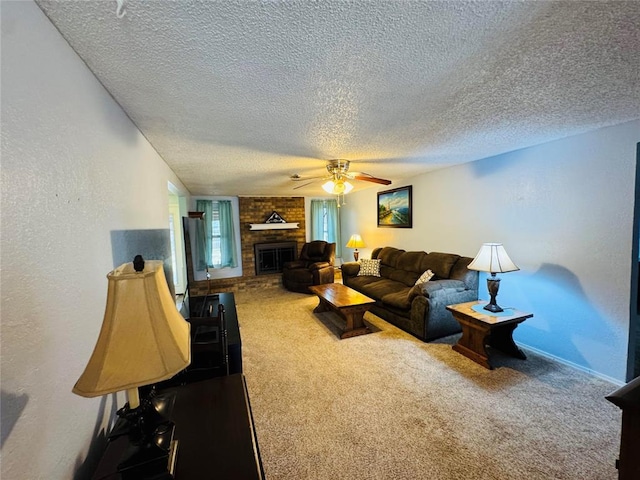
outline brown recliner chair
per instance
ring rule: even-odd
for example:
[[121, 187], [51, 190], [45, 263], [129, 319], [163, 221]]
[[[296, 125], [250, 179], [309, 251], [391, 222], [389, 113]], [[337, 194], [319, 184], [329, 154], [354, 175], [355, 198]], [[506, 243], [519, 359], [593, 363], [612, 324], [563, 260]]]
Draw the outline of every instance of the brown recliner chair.
[[283, 284], [287, 290], [305, 293], [309, 293], [308, 287], [312, 285], [318, 285], [334, 282], [334, 267], [336, 244], [318, 240], [303, 244], [303, 246], [298, 260], [284, 263], [283, 268]]

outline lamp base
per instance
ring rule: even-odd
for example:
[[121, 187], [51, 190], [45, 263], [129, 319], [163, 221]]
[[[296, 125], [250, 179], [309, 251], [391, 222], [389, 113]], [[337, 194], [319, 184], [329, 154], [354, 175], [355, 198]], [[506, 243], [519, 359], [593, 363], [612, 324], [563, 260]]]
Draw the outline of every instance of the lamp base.
[[168, 423], [175, 401], [175, 393], [166, 393], [158, 394], [152, 386], [151, 388], [141, 388], [142, 397], [140, 401], [140, 406], [133, 409], [129, 408], [129, 403], [117, 411], [118, 419], [109, 435], [109, 439], [113, 439], [119, 436], [124, 435], [134, 436], [135, 435], [142, 436], [152, 434], [158, 426]]
[[123, 480], [159, 480], [172, 479], [172, 469], [175, 464], [177, 441], [173, 439], [175, 427], [173, 422], [169, 420], [175, 401], [175, 393], [168, 393], [158, 394], [153, 386], [141, 389], [143, 394], [139, 407], [131, 409], [128, 403], [117, 412], [120, 417], [121, 424], [119, 432], [117, 423], [113, 430], [118, 432], [109, 436], [126, 434], [128, 438], [128, 447], [118, 465], [118, 470]]
[[490, 302], [485, 306], [483, 308], [493, 313], [498, 313], [504, 311], [501, 307], [497, 305], [496, 300], [500, 284], [500, 279], [495, 277], [495, 274], [491, 274], [494, 275], [490, 278], [487, 278], [487, 285], [490, 296]]
[[359, 253], [357, 249], [353, 252], [354, 260], [355, 261], [357, 262], [359, 257]]
[[173, 423], [166, 423], [155, 430], [153, 434], [140, 439], [132, 439], [118, 466], [118, 472], [123, 480], [172, 479], [177, 451], [177, 441], [173, 439], [175, 427]]
[[493, 304], [489, 303], [487, 305], [483, 307], [484, 309], [489, 311], [493, 313], [496, 313], [503, 312], [503, 309], [499, 306], [497, 304]]

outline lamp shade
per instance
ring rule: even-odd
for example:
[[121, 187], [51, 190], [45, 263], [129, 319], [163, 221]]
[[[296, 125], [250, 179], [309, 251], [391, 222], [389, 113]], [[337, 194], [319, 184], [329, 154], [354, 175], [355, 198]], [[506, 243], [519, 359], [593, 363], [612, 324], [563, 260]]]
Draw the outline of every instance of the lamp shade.
[[167, 284], [162, 261], [146, 261], [142, 271], [136, 272], [132, 263], [124, 264], [108, 274], [108, 293], [104, 318], [99, 337], [87, 366], [72, 390], [76, 394], [86, 397], [94, 397], [158, 382], [170, 378], [190, 364], [190, 326], [178, 311]]
[[366, 246], [362, 239], [361, 240], [361, 236], [357, 234], [353, 234], [346, 245], [347, 248], [363, 248]]
[[484, 243], [473, 261], [468, 265], [468, 269], [493, 273], [503, 273], [520, 270], [510, 259], [501, 243]]
[[340, 179], [335, 181], [331, 180], [324, 183], [322, 187], [327, 193], [332, 194], [338, 195], [345, 194], [349, 193], [354, 187], [348, 182]]

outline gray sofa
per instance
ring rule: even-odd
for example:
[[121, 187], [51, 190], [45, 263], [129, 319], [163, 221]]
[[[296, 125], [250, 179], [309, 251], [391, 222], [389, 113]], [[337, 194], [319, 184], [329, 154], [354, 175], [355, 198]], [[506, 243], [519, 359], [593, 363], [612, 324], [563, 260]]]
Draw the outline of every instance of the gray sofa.
[[[453, 254], [434, 252], [409, 252], [392, 247], [374, 248], [371, 258], [380, 260], [380, 276], [358, 276], [361, 264], [354, 262], [343, 263], [341, 270], [344, 284], [376, 300], [376, 304], [369, 311], [424, 341], [428, 341], [460, 332], [461, 328], [446, 307], [448, 305], [478, 300], [478, 272], [466, 268], [473, 259]], [[416, 281], [426, 270], [431, 270], [434, 275], [428, 282], [415, 286]]]

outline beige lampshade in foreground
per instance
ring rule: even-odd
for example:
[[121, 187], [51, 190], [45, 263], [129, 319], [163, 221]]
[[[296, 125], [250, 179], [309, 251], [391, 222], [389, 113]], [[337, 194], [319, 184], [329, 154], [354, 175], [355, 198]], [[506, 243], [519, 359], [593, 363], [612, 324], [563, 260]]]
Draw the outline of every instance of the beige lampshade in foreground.
[[73, 388], [74, 393], [88, 398], [130, 389], [168, 379], [190, 364], [190, 327], [178, 311], [165, 279], [162, 261], [146, 261], [143, 272], [136, 272], [132, 263], [124, 264], [108, 274], [108, 295], [103, 324], [92, 355], [83, 373]]
[[366, 246], [360, 235], [356, 234], [353, 234], [346, 245], [347, 248], [363, 248]]
[[510, 259], [501, 243], [486, 243], [482, 245], [480, 250], [472, 262], [468, 265], [468, 269], [494, 273], [502, 273], [520, 270]]

